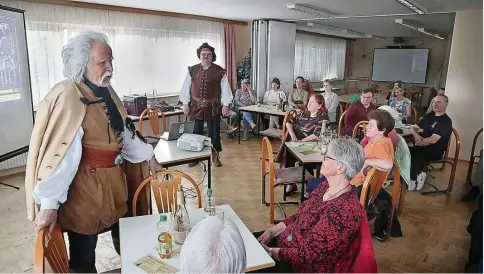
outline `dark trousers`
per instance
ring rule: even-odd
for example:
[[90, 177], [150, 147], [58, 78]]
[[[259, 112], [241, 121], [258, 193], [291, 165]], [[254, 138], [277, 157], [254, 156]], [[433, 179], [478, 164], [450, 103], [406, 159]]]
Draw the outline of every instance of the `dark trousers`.
[[[85, 234], [81, 234], [71, 231], [67, 231], [68, 238], [69, 242], [69, 252], [70, 256], [69, 265], [70, 269], [76, 272], [85, 273], [97, 273], [95, 265], [95, 251], [97, 244], [98, 234], [87, 235]], [[111, 230], [111, 233], [115, 250], [120, 255], [119, 221], [111, 226], [111, 227], [99, 233]]]
[[220, 122], [221, 116], [217, 116], [212, 119], [208, 120], [200, 120], [193, 117], [191, 117], [191, 120], [195, 122], [194, 127], [194, 134], [204, 135], [203, 134], [203, 130], [205, 121], [207, 123], [208, 133], [208, 137], [211, 138], [211, 142], [213, 146], [214, 149], [218, 152], [222, 151], [222, 149], [220, 137]]
[[442, 155], [443, 153], [435, 151], [434, 147], [428, 146], [414, 146], [409, 148], [411, 155], [411, 161], [410, 180], [416, 180], [417, 176], [420, 172], [424, 171], [425, 166], [428, 162], [442, 159]]
[[[286, 262], [281, 262], [275, 259], [274, 258], [275, 264], [275, 266], [269, 268], [265, 268], [260, 270], [251, 271], [250, 273], [293, 273], [292, 268], [290, 264]], [[276, 244], [276, 240], [272, 239], [268, 244], [269, 247], [277, 247]], [[253, 232], [254, 237], [257, 238], [262, 235], [265, 231], [262, 231], [258, 232]]]

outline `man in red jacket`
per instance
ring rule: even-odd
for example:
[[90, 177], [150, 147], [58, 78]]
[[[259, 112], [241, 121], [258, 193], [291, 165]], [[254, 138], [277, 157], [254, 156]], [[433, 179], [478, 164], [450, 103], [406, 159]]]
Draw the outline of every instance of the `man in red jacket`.
[[374, 110], [378, 108], [372, 103], [373, 97], [373, 91], [370, 87], [362, 91], [359, 101], [352, 102], [346, 111], [344, 120], [345, 128], [344, 130], [346, 135], [351, 136], [354, 128], [357, 123], [361, 121], [367, 120], [367, 114]]

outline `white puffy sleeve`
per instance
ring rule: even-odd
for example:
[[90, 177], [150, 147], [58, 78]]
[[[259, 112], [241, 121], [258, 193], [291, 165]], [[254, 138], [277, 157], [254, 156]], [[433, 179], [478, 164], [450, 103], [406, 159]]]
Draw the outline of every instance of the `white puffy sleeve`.
[[228, 80], [227, 75], [224, 75], [221, 81], [221, 101], [224, 106], [229, 106], [233, 99], [233, 95], [232, 90], [229, 84]]
[[153, 149], [152, 145], [144, 142], [135, 134], [133, 139], [133, 132], [129, 131], [125, 126], [125, 129], [123, 139], [124, 141], [123, 148], [121, 153], [123, 158], [133, 163], [139, 163], [145, 161], [147, 161], [151, 159], [153, 155]]
[[179, 97], [180, 100], [184, 105], [189, 104], [190, 100], [190, 93], [191, 77], [189, 73], [187, 71], [187, 74], [182, 86]]
[[80, 162], [82, 154], [82, 138], [84, 134], [82, 127], [80, 127], [73, 140], [66, 152], [63, 158], [52, 174], [43, 181], [36, 185], [33, 191], [33, 197], [36, 203], [40, 205], [40, 210], [49, 209], [58, 209], [60, 203], [64, 203], [66, 201], [69, 187], [73, 180], [77, 172]]

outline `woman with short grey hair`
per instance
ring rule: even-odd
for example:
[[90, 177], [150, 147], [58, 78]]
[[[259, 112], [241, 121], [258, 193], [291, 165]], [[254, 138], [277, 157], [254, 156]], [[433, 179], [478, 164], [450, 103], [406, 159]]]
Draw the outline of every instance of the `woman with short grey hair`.
[[182, 248], [180, 255], [180, 269], [179, 273], [245, 273], [247, 261], [246, 258], [246, 251], [243, 239], [236, 225], [231, 221], [227, 219], [223, 220], [216, 216], [204, 219], [196, 224], [188, 236]]
[[[353, 242], [357, 237], [361, 222], [365, 213], [353, 188], [350, 184], [350, 180], [363, 168], [365, 157], [363, 149], [355, 140], [339, 138], [331, 141], [327, 153], [323, 157], [321, 172], [327, 180], [321, 183], [313, 192], [309, 200], [302, 204], [297, 213], [263, 232], [254, 234], [265, 249], [276, 261], [276, 266], [272, 269], [264, 269], [265, 272], [297, 272], [303, 273], [316, 272], [321, 273], [334, 272], [337, 265], [344, 266], [351, 266], [352, 262], [348, 263], [346, 254], [357, 254], [359, 250], [353, 250]], [[336, 269], [347, 273], [350, 269]]]

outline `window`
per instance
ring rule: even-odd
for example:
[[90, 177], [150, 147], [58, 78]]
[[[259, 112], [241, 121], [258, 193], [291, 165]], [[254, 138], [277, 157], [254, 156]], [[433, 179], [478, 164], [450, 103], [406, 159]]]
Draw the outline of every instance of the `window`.
[[297, 33], [296, 35], [295, 50], [295, 66], [294, 73], [295, 77], [302, 76], [313, 81], [320, 81], [326, 79], [344, 79], [346, 47], [346, 40], [340, 39], [322, 37], [320, 36]]
[[98, 31], [107, 35], [113, 51], [114, 63], [114, 75], [112, 85], [118, 96], [134, 94], [151, 94], [155, 88], [158, 94], [178, 94], [185, 78], [188, 66], [196, 64], [199, 60], [196, 54], [196, 50], [203, 42], [207, 42], [214, 47], [217, 55], [217, 64], [224, 64], [224, 31], [222, 23], [188, 19], [78, 8], [18, 1], [0, 1], [1, 4], [26, 10], [26, 22], [33, 101], [35, 107], [40, 102], [55, 84], [63, 80], [63, 64], [61, 55], [62, 47], [67, 43], [68, 39], [83, 31], [90, 30]]

